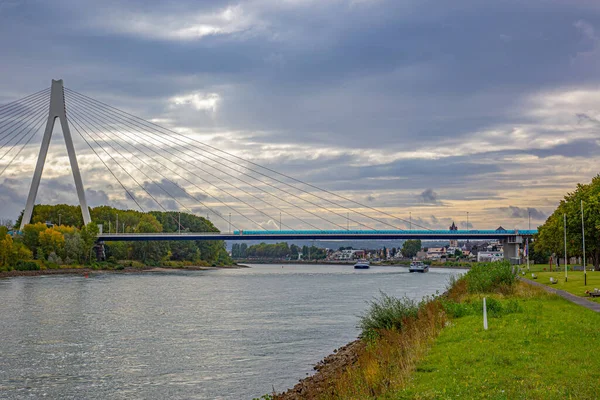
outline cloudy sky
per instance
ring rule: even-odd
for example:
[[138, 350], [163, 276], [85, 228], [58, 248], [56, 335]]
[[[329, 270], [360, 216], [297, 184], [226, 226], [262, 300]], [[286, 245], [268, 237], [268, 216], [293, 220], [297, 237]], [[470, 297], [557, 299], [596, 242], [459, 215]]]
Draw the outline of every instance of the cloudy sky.
[[[472, 1], [354, 0], [142, 1], [0, 0], [0, 105], [48, 87], [52, 78], [63, 78], [66, 87], [219, 148], [388, 213], [380, 215], [365, 207], [350, 216], [350, 225], [406, 226], [391, 214], [430, 227], [447, 227], [452, 220], [465, 227], [467, 213], [474, 228], [526, 228], [529, 214], [533, 225], [542, 223], [566, 192], [600, 172], [600, 2], [589, 0]], [[237, 180], [241, 191], [203, 172], [173, 165], [168, 177], [186, 189], [174, 196], [180, 203], [162, 196], [160, 187], [174, 185], [150, 169], [146, 177], [129, 165], [129, 171], [148, 192], [144, 191], [105, 155], [104, 159], [146, 209], [160, 209], [147, 195], [152, 192], [167, 209], [191, 209], [199, 213], [213, 213], [218, 226], [226, 229], [226, 221], [215, 216], [231, 212], [227, 205], [243, 211], [264, 227], [276, 227], [280, 209], [288, 226], [307, 227], [285, 213], [302, 215], [303, 220], [331, 228], [311, 213], [322, 214], [338, 225], [346, 225], [346, 210], [299, 191], [294, 198], [261, 183], [257, 186], [276, 193], [270, 196]], [[91, 205], [105, 204], [137, 208], [79, 135], [73, 134]], [[40, 141], [38, 135], [0, 178], [1, 216], [14, 218], [23, 207]], [[77, 202], [60, 131], [56, 129], [37, 202]], [[256, 226], [234, 213], [234, 225], [248, 229]], [[258, 202], [250, 194], [269, 200], [274, 207]], [[206, 160], [206, 169], [220, 166], [220, 162]], [[163, 144], [146, 142], [154, 150], [164, 150]], [[118, 139], [125, 146], [135, 143], [121, 135]], [[201, 163], [182, 157], [194, 169]], [[132, 156], [123, 149], [122, 164]], [[319, 205], [335, 209], [328, 215]], [[304, 208], [295, 210], [285, 199]], [[364, 215], [376, 217], [379, 221], [368, 221]], [[264, 213], [247, 207], [244, 200]], [[163, 164], [151, 164], [165, 172]]]

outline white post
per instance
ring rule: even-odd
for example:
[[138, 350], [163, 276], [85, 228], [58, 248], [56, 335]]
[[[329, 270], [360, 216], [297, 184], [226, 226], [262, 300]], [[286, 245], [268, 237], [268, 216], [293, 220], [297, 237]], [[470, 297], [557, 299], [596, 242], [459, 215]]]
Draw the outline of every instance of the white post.
[[109, 232], [108, 232], [110, 235], [111, 231], [111, 222], [109, 219]]
[[484, 330], [488, 330], [487, 310], [486, 305], [486, 299], [484, 296], [483, 301], [483, 322]]
[[116, 229], [115, 233], [119, 234], [118, 233], [118, 225], [119, 227], [118, 218], [118, 212], [116, 215]]
[[84, 223], [86, 225], [90, 223], [91, 219], [87, 203], [73, 143], [66, 115], [66, 107], [64, 97], [63, 80], [52, 80], [49, 112], [37, 162], [33, 177], [22, 220], [20, 229], [23, 230], [24, 226], [30, 223], [37, 194], [49, 147], [56, 119], [58, 118], [61, 124], [62, 129], [78, 196]]
[[178, 220], [178, 233], [181, 234], [181, 225], [180, 218], [181, 214], [179, 211]]

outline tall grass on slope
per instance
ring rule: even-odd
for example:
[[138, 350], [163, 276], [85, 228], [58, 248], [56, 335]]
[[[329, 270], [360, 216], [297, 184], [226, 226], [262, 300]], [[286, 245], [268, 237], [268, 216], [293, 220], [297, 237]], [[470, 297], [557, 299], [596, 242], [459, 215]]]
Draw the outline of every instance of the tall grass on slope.
[[[357, 362], [339, 373], [331, 379], [331, 387], [314, 398], [323, 399], [365, 399], [378, 397], [397, 390], [405, 386], [417, 362], [422, 359], [428, 348], [445, 325], [446, 318], [440, 303], [434, 300], [417, 303], [409, 299], [396, 299], [382, 293], [381, 298], [371, 303], [371, 312], [361, 321], [364, 332], [378, 332], [375, 336], [367, 334], [362, 337], [367, 342], [358, 355]], [[390, 328], [378, 328], [390, 325]]]
[[361, 337], [369, 337], [383, 330], [401, 330], [407, 320], [416, 318], [419, 308], [419, 304], [408, 297], [396, 298], [381, 292], [381, 297], [371, 301], [369, 308], [366, 313], [361, 316], [359, 326], [362, 332]]
[[481, 263], [473, 266], [463, 278], [467, 283], [467, 289], [469, 293], [489, 293], [494, 292], [511, 293], [517, 278], [516, 271], [508, 261], [500, 261], [502, 262]]

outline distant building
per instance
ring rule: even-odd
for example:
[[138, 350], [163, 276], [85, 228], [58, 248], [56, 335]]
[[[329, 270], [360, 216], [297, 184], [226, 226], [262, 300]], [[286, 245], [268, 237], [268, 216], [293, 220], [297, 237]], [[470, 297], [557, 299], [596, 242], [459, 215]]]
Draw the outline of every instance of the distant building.
[[[450, 240], [450, 247], [458, 247], [458, 241], [457, 239], [454, 239]], [[453, 220], [451, 227], [450, 225], [449, 230], [451, 231], [457, 231], [458, 229]]]
[[479, 251], [477, 254], [477, 261], [480, 262], [487, 262], [500, 261], [504, 259], [504, 253], [501, 251], [488, 251], [490, 252]]
[[432, 260], [440, 260], [442, 256], [446, 256], [446, 249], [443, 247], [439, 248], [429, 248], [427, 252], [427, 259]]

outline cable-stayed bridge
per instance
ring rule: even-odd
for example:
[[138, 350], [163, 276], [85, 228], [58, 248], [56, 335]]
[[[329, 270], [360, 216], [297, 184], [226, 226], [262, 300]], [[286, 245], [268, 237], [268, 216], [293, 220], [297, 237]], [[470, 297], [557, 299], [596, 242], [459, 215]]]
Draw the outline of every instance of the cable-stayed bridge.
[[165, 233], [147, 234], [134, 232], [131, 226], [99, 234], [100, 241], [169, 240], [221, 240], [362, 239], [496, 239], [515, 245], [536, 232], [532, 230], [434, 230], [407, 219], [368, 205], [334, 191], [324, 189], [198, 140], [195, 136], [169, 129], [65, 87], [62, 80], [52, 81], [51, 87], [4, 105], [0, 107], [0, 178], [6, 173], [39, 132], [44, 131], [21, 226], [30, 223], [56, 120], [61, 124], [84, 223], [92, 222], [86, 196], [73, 138], [79, 138], [98, 161], [97, 166], [107, 170], [124, 194], [122, 201], [144, 213], [149, 210], [178, 211], [193, 214], [207, 214], [215, 224], [229, 228], [227, 233], [188, 232], [173, 213], [168, 213], [182, 233]]

